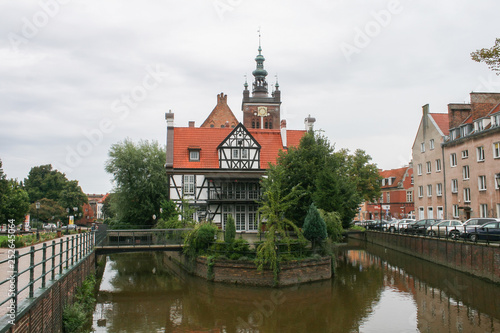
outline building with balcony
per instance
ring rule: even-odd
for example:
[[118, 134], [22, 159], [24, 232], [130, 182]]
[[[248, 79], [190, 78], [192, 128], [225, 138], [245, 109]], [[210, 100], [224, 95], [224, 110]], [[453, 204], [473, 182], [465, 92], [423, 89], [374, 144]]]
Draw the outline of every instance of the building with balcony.
[[[212, 221], [224, 230], [228, 215], [234, 216], [237, 232], [257, 232], [259, 223], [258, 204], [261, 194], [260, 181], [270, 164], [276, 163], [279, 152], [298, 145], [306, 130], [287, 130], [285, 120], [280, 119], [281, 94], [277, 82], [270, 97], [266, 80], [267, 73], [263, 65], [264, 59], [260, 45], [256, 59], [257, 68], [253, 73], [255, 78], [251, 97], [247, 82], [244, 84], [242, 108], [243, 116], [243, 123], [239, 122], [227, 104], [227, 95], [222, 93], [217, 96], [217, 105], [200, 127], [196, 127], [194, 121], [190, 121], [187, 127], [174, 126], [174, 113], [170, 112], [165, 114], [167, 125], [167, 150], [165, 167], [169, 180], [169, 198], [177, 204], [181, 210], [186, 204], [195, 209], [194, 218], [198, 221]], [[315, 120], [309, 116], [305, 120], [306, 129], [311, 129]]]

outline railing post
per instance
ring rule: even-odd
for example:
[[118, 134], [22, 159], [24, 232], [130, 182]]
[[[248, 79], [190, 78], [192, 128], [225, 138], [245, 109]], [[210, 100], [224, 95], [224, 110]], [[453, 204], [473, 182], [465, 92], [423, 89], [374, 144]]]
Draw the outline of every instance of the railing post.
[[60, 244], [59, 260], [60, 260], [59, 267], [59, 274], [62, 274], [63, 266], [63, 240], [61, 237], [59, 246]]
[[64, 268], [68, 269], [69, 261], [69, 238], [66, 238], [66, 267]]
[[13, 300], [14, 302], [14, 312], [17, 316], [18, 300], [18, 287], [19, 267], [19, 251], [15, 249], [14, 264], [13, 272], [14, 284]]
[[45, 288], [46, 284], [46, 253], [47, 247], [46, 243], [43, 243], [42, 256], [42, 288]]
[[34, 271], [35, 251], [35, 247], [33, 246], [31, 246], [30, 251], [30, 268], [29, 266], [30, 271], [30, 275], [29, 294], [29, 298], [33, 298], [34, 296]]
[[75, 243], [74, 245], [75, 241], [74, 236], [72, 236], [71, 239], [71, 266], [75, 265], [74, 264], [74, 249]]
[[51, 244], [52, 249], [51, 264], [52, 264], [51, 275], [51, 280], [54, 280], [55, 278], [55, 243], [57, 242], [53, 241], [52, 242], [52, 246]]

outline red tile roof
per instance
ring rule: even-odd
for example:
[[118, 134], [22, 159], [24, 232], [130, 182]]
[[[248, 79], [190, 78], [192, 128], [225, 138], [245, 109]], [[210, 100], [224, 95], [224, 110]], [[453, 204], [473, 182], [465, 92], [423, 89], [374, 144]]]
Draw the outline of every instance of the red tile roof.
[[[233, 128], [203, 128], [175, 127], [174, 132], [173, 168], [215, 169], [219, 168], [218, 152], [217, 147], [231, 132]], [[251, 129], [248, 130], [261, 146], [260, 158], [261, 158], [260, 168], [267, 169], [268, 163], [275, 163], [278, 156], [278, 152], [283, 149], [280, 130], [269, 130]], [[294, 146], [298, 146], [302, 137], [306, 132], [305, 130], [287, 130], [287, 144], [289, 147]], [[189, 147], [197, 147], [200, 151], [200, 161], [189, 161]]]
[[443, 133], [443, 135], [449, 135], [449, 122], [448, 113], [430, 113], [429, 115], [432, 117], [440, 129]]
[[379, 175], [383, 178], [385, 179], [393, 177], [395, 177], [395, 179], [391, 186], [386, 183], [387, 184], [381, 188], [394, 187], [396, 187], [399, 182], [402, 181], [408, 167], [401, 167], [403, 168], [389, 170], [385, 170], [379, 171]]

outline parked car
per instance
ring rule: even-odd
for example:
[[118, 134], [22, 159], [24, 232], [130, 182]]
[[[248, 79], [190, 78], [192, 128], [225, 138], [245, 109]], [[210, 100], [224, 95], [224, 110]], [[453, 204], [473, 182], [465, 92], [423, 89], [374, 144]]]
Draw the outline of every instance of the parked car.
[[471, 234], [479, 234], [476, 231], [486, 224], [492, 222], [500, 222], [500, 219], [494, 218], [472, 218], [464, 222], [463, 226], [457, 228], [460, 232], [459, 236], [463, 238], [468, 238], [470, 239]]
[[469, 239], [474, 242], [478, 240], [487, 240], [491, 241], [496, 240], [500, 240], [500, 222], [496, 221], [494, 222], [490, 222], [486, 223], [481, 226], [470, 226], [465, 229], [468, 229], [467, 234]]
[[456, 227], [456, 231], [454, 230], [450, 231], [450, 236], [454, 239], [458, 239], [459, 237], [463, 238], [467, 238], [469, 237], [468, 233], [478, 227], [479, 227], [488, 222], [494, 222], [499, 221], [500, 223], [500, 219], [492, 218], [471, 218], [464, 222], [462, 226], [458, 226]]
[[457, 236], [456, 232], [458, 227], [458, 230], [463, 224], [463, 223], [457, 220], [443, 220], [433, 225], [428, 227], [426, 233], [430, 236], [441, 236], [448, 237], [448, 236], [456, 238]]
[[419, 235], [425, 234], [426, 231], [428, 227], [433, 225], [441, 221], [440, 219], [422, 219], [408, 226], [405, 231], [407, 233], [416, 235], [417, 234], [421, 234]]
[[44, 224], [43, 228], [48, 231], [55, 231], [57, 227], [54, 223], [46, 223], [48, 224]]
[[77, 226], [74, 224], [68, 224], [70, 225], [66, 225], [62, 226], [62, 229], [65, 230], [76, 230]]
[[414, 219], [402, 219], [388, 224], [388, 231], [392, 233], [399, 232], [401, 232], [409, 226], [407, 225], [409, 225], [416, 222]]

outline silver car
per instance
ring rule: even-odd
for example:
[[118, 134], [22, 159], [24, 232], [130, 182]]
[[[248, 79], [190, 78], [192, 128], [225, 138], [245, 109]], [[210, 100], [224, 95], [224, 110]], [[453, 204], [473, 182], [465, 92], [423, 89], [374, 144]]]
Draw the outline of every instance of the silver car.
[[440, 236], [456, 238], [457, 234], [452, 231], [455, 231], [460, 228], [463, 224], [459, 221], [457, 220], [443, 220], [429, 227], [428, 227], [426, 231], [427, 235], [435, 237], [436, 236]]

